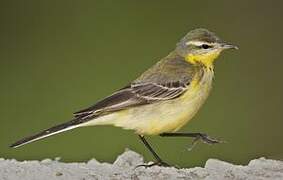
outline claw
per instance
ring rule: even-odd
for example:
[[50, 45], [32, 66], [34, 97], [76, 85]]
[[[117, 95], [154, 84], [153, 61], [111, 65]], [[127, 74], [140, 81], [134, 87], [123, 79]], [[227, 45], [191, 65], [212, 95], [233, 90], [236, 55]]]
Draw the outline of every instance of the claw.
[[153, 166], [157, 166], [170, 167], [170, 165], [165, 162], [161, 161], [159, 162], [154, 162], [149, 164], [145, 164], [137, 165], [135, 168], [135, 169], [139, 167], [143, 167], [148, 168]]
[[187, 148], [188, 151], [191, 151], [196, 145], [199, 141], [200, 139], [199, 135], [198, 137], [194, 138], [190, 147]]
[[223, 142], [214, 138], [209, 137], [207, 134], [200, 134], [200, 137], [199, 138], [205, 143], [210, 144], [223, 143]]
[[200, 140], [205, 143], [210, 144], [224, 143], [224, 141], [217, 140], [216, 138], [212, 138], [207, 135], [208, 134], [201, 133], [193, 139], [192, 144], [188, 149], [188, 151], [191, 151], [199, 141]]

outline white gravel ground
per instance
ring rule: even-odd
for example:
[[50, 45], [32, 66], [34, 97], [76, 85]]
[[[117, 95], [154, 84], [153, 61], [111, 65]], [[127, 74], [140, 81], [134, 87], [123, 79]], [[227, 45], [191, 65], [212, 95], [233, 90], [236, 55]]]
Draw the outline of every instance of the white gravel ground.
[[271, 160], [263, 158], [252, 160], [247, 166], [235, 165], [215, 159], [209, 159], [206, 163], [204, 168], [200, 167], [185, 169], [177, 169], [173, 167], [160, 167], [156, 166], [149, 168], [140, 167], [138, 168], [134, 168], [138, 165], [143, 164], [143, 160], [142, 156], [132, 151], [126, 151], [116, 159], [116, 160], [113, 164], [105, 163], [101, 163], [93, 159], [85, 163], [65, 163], [54, 160], [47, 159], [40, 161], [26, 161], [20, 162], [16, 160], [10, 160], [0, 159], [0, 180], [98, 180], [102, 179], [109, 180], [139, 179], [146, 180], [155, 179], [153, 180], [163, 179], [167, 180], [176, 179], [184, 179], [188, 180], [193, 179], [218, 180], [268, 180], [283, 180], [283, 161]]

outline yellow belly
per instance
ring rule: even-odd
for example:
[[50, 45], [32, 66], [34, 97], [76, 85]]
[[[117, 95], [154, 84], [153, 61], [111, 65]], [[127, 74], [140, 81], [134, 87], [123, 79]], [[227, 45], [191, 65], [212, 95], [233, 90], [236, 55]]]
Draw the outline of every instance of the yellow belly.
[[94, 125], [107, 125], [105, 124], [121, 127], [125, 129], [131, 129], [136, 131], [136, 133], [144, 135], [152, 135], [159, 134], [165, 132], [172, 132], [176, 131], [186, 124], [197, 112], [206, 99], [209, 94], [211, 87], [213, 75], [213, 71], [204, 74], [201, 80], [195, 80], [191, 83], [186, 92], [180, 97], [176, 99], [166, 101], [162, 101], [157, 103], [135, 107], [120, 111], [109, 114], [98, 118], [83, 125], [85, 126]]

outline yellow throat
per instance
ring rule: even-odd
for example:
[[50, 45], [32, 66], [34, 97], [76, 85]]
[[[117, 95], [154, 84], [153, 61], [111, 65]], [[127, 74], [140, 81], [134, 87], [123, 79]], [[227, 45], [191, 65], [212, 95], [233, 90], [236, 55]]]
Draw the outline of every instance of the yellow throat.
[[213, 67], [213, 63], [218, 56], [219, 56], [221, 51], [219, 50], [217, 51], [213, 51], [209, 53], [203, 54], [189, 54], [185, 57], [186, 61], [187, 61], [193, 64], [200, 63], [204, 65], [205, 65], [205, 67], [209, 68]]

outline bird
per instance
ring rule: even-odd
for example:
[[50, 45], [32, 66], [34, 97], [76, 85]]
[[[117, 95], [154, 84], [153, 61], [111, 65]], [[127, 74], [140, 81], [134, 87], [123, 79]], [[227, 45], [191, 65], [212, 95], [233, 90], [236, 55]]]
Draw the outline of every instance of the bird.
[[206, 133], [190, 133], [178, 132], [178, 130], [188, 123], [195, 115], [206, 100], [210, 93], [214, 77], [214, 62], [223, 50], [230, 49], [238, 49], [237, 46], [222, 40], [214, 33], [204, 28], [198, 28], [190, 31], [177, 43], [175, 49], [143, 73], [137, 78], [127, 85], [89, 107], [81, 110], [74, 113], [72, 120], [63, 123], [42, 131], [34, 135], [26, 137], [9, 146], [14, 148], [66, 131], [80, 127], [102, 125], [111, 125], [134, 131], [146, 147], [151, 152], [155, 159], [154, 163], [147, 165], [142, 165], [148, 167], [154, 165], [167, 166], [168, 164], [159, 156], [148, 142], [145, 136], [157, 135], [163, 137], [192, 137], [196, 140], [200, 139], [209, 144], [219, 143], [218, 139], [210, 138]]

